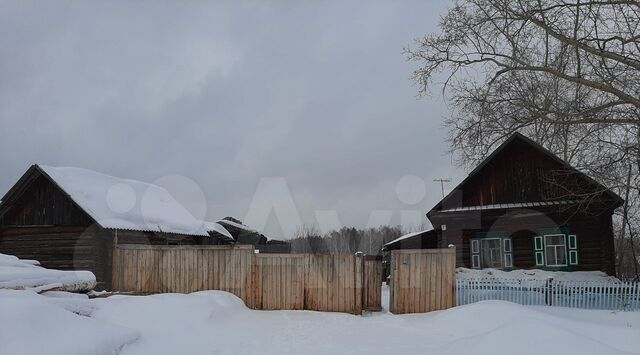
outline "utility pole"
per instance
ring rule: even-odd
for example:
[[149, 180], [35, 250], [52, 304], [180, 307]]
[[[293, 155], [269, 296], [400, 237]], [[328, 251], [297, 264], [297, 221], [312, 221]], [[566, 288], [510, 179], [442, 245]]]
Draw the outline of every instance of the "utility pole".
[[445, 182], [449, 182], [452, 180], [449, 178], [438, 178], [440, 179], [435, 179], [432, 181], [436, 182], [440, 182], [442, 191], [442, 195], [443, 199], [445, 197], [444, 190], [444, 184]]

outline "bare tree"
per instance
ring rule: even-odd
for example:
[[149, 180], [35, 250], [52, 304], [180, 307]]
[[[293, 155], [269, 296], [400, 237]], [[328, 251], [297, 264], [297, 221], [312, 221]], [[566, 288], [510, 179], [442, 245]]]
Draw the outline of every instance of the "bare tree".
[[579, 169], [587, 173], [627, 198], [617, 221], [619, 241], [619, 259], [632, 260], [637, 271], [634, 238], [640, 230], [638, 220], [640, 187], [640, 1], [625, 0], [458, 0], [441, 20], [441, 32], [417, 40], [415, 47], [406, 49], [409, 58], [419, 63], [412, 77], [420, 86], [420, 94], [428, 94], [436, 74], [442, 72], [446, 74], [443, 90], [454, 107], [453, 114], [444, 122], [450, 131], [450, 145], [462, 165], [474, 165], [513, 132], [519, 131], [534, 139]]

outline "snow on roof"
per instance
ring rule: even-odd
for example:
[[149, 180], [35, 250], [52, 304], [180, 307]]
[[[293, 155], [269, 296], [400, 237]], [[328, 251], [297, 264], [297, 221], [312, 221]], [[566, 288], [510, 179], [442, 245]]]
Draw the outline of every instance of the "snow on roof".
[[209, 236], [201, 222], [195, 218], [188, 210], [172, 197], [166, 189], [156, 185], [129, 179], [123, 179], [81, 168], [65, 167], [55, 167], [40, 165], [38, 166], [87, 213], [100, 225], [104, 228], [173, 233], [188, 235]]
[[471, 206], [457, 207], [449, 209], [442, 210], [438, 212], [473, 211], [494, 209], [515, 208], [537, 207], [544, 206], [549, 206], [569, 204], [576, 203], [576, 201], [570, 200], [563, 200], [561, 201], [543, 201], [533, 202], [511, 203], [494, 204], [484, 205]]
[[220, 224], [216, 222], [213, 222], [203, 221], [203, 225], [205, 229], [209, 232], [216, 232], [230, 239], [233, 239], [232, 235], [229, 232], [229, 231]]
[[231, 226], [250, 232], [256, 233], [260, 233], [259, 232], [243, 224], [234, 222], [226, 219], [222, 219], [217, 222], [218, 223], [225, 224]]
[[385, 247], [403, 240], [413, 237], [426, 232], [431, 231], [429, 230], [422, 230], [424, 231], [420, 231], [411, 233], [404, 235], [385, 244], [383, 247]]

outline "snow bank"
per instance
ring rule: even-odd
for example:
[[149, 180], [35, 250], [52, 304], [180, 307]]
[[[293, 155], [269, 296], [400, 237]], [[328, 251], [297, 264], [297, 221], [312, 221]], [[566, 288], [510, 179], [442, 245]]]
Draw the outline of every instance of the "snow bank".
[[519, 270], [506, 271], [495, 269], [479, 269], [457, 268], [455, 276], [459, 279], [477, 279], [481, 278], [486, 279], [515, 279], [538, 280], [546, 280], [552, 277], [554, 280], [567, 281], [591, 281], [614, 282], [618, 282], [618, 279], [600, 271], [576, 271], [572, 272], [550, 271], [535, 269], [527, 270], [517, 269]]
[[[48, 297], [25, 291], [6, 291], [0, 291], [0, 354], [116, 354], [199, 354], [362, 354], [371, 355], [434, 354], [463, 355], [542, 354], [547, 355], [577, 353], [584, 355], [638, 354], [640, 347], [640, 312], [585, 311], [572, 309], [527, 307], [500, 301], [486, 301], [439, 312], [424, 314], [394, 315], [383, 312], [362, 317], [348, 314], [305, 311], [257, 311], [246, 308], [240, 299], [228, 292], [210, 291], [188, 294], [167, 294], [148, 296], [116, 296], [91, 300], [61, 292], [48, 293]], [[72, 313], [68, 310], [87, 300], [93, 308], [89, 318]]]
[[[122, 354], [231, 353], [236, 354], [365, 354], [369, 355], [434, 354], [468, 355], [470, 350], [476, 355], [525, 354], [558, 354], [577, 353], [589, 355], [638, 353], [640, 346], [640, 313], [625, 314], [625, 322], [615, 321], [619, 314], [603, 311], [564, 310], [556, 316], [551, 308], [543, 311], [505, 302], [489, 301], [427, 314], [396, 315], [379, 313], [363, 317], [346, 314], [305, 311], [256, 311], [247, 309], [237, 297], [225, 292], [212, 291], [186, 295], [176, 294], [148, 296], [117, 296], [96, 300], [98, 306], [92, 317], [98, 320], [135, 329], [140, 333], [140, 340], [123, 348]], [[578, 317], [570, 315], [582, 312], [590, 312]]]
[[92, 272], [86, 271], [67, 271], [48, 269], [39, 266], [37, 261], [29, 260], [22, 260], [12, 255], [0, 254], [0, 289], [43, 289], [56, 288], [60, 290], [74, 292], [91, 290], [96, 284], [96, 279]]
[[434, 338], [436, 354], [468, 354], [471, 348], [474, 354], [508, 354], [512, 353], [525, 354], [609, 354], [638, 353], [638, 330], [630, 327], [615, 327], [598, 324], [599, 320], [603, 315], [602, 311], [592, 313], [592, 319], [588, 322], [577, 321], [555, 316], [512, 303], [497, 301], [486, 301], [456, 308], [439, 313], [431, 319], [426, 329]]
[[116, 354], [127, 344], [136, 340], [138, 336], [137, 332], [124, 328], [115, 326], [73, 313], [49, 302], [48, 298], [28, 291], [0, 290], [0, 354], [20, 354], [24, 355], [35, 354], [67, 355], [84, 354], [109, 355]]

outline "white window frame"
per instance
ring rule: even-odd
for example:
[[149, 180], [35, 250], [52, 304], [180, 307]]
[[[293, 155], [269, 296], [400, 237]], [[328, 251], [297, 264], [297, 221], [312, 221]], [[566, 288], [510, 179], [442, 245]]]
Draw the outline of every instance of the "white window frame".
[[[545, 266], [550, 267], [564, 267], [568, 266], [569, 258], [568, 251], [567, 238], [566, 234], [547, 234], [543, 236], [543, 251]], [[557, 236], [562, 236], [564, 241], [565, 264], [558, 264], [550, 265], [547, 255], [547, 237], [554, 237]], [[557, 247], [558, 246], [554, 245], [554, 251], [556, 255], [557, 260]]]
[[[499, 246], [498, 250], [500, 254], [500, 255], [497, 260], [500, 260], [500, 266], [492, 266], [488, 268], [495, 268], [499, 269], [504, 268], [504, 264], [503, 255], [504, 255], [503, 248], [503, 238], [495, 237], [491, 237], [493, 238], [482, 238], [478, 240], [483, 241], [494, 240], [498, 240], [500, 245]], [[483, 254], [481, 250], [482, 248], [482, 243], [480, 242], [480, 251], [479, 255], [482, 256]], [[482, 267], [482, 257], [480, 257], [480, 267]]]
[[573, 250], [577, 249], [577, 236], [574, 234], [569, 234], [567, 240], [568, 238], [568, 248], [569, 250]]

